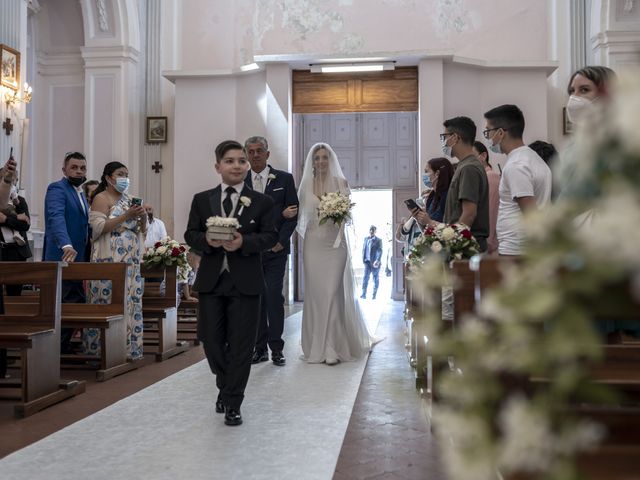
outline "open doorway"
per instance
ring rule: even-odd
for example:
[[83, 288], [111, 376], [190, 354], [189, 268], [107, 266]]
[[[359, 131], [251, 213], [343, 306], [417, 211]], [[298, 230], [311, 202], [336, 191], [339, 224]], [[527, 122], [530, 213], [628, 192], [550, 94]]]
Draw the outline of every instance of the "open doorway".
[[[352, 200], [355, 204], [352, 211], [352, 217], [355, 236], [355, 246], [352, 259], [352, 266], [356, 279], [356, 283], [361, 293], [362, 289], [364, 272], [363, 253], [365, 240], [369, 233], [369, 228], [374, 225], [377, 229], [376, 234], [382, 241], [383, 246], [379, 274], [379, 287], [376, 299], [386, 299], [391, 298], [392, 285], [393, 251], [393, 230], [392, 226], [393, 218], [393, 195], [391, 189], [363, 189], [352, 191]], [[373, 278], [369, 278], [367, 297], [371, 302], [374, 285]]]
[[[394, 227], [407, 209], [401, 201], [407, 198], [416, 198], [418, 191], [417, 130], [417, 112], [368, 112], [360, 113], [293, 114], [293, 143], [296, 161], [293, 167], [294, 176], [299, 183], [305, 157], [315, 143], [322, 142], [331, 145], [337, 156], [343, 172], [355, 196], [364, 195], [361, 200], [354, 198], [360, 209], [367, 205], [373, 206], [355, 213], [357, 234], [361, 241], [367, 235], [371, 224], [378, 226], [378, 237], [383, 240], [385, 253], [390, 250], [391, 274], [390, 297], [401, 300], [403, 293], [402, 254], [390, 241]], [[300, 302], [304, 297], [303, 268], [301, 245], [299, 241], [294, 244], [293, 274], [294, 278], [294, 298]], [[354, 256], [354, 266], [361, 279], [363, 270], [361, 254]], [[381, 275], [387, 278], [383, 266]]]

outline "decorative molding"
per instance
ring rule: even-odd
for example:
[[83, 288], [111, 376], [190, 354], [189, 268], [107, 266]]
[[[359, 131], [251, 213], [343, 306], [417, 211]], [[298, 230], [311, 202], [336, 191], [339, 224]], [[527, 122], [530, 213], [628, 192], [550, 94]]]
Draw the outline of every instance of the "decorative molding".
[[634, 8], [634, 0], [625, 0], [623, 10], [625, 14], [628, 14], [632, 12]]
[[37, 66], [38, 74], [42, 76], [58, 76], [83, 75], [84, 69], [84, 61], [79, 51], [75, 53], [59, 53], [53, 54], [41, 52], [37, 52]]
[[103, 0], [96, 0], [96, 10], [98, 22], [99, 29], [103, 32], [109, 32], [109, 26], [107, 16], [105, 1]]
[[42, 7], [41, 6], [38, 0], [26, 0], [27, 2], [27, 6], [29, 10], [29, 13], [35, 14], [39, 13]]
[[81, 47], [81, 54], [87, 68], [106, 67], [114, 67], [121, 66], [123, 62], [138, 63], [140, 56], [140, 52], [132, 47], [126, 46], [110, 46], [108, 47]]
[[237, 77], [245, 75], [250, 75], [265, 71], [261, 67], [260, 69], [249, 71], [242, 71], [239, 69], [203, 69], [181, 70], [176, 70], [162, 71], [161, 75], [170, 81], [175, 84], [176, 80], [183, 79], [197, 79], [223, 77]]

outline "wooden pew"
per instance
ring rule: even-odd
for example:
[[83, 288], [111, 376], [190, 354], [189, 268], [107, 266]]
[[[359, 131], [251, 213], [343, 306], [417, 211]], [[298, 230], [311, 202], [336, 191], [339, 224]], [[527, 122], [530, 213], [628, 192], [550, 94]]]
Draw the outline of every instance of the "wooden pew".
[[9, 379], [0, 379], [0, 385], [7, 388], [20, 387], [20, 401], [15, 407], [16, 416], [24, 417], [29, 416], [47, 407], [85, 391], [85, 381], [60, 381], [60, 319], [61, 265], [57, 262], [1, 262], [0, 267], [0, 284], [25, 283], [40, 285], [40, 293], [37, 297], [37, 303], [29, 313], [0, 315], [0, 347], [20, 350], [20, 359], [21, 379], [19, 383]]
[[200, 342], [197, 337], [197, 320], [199, 308], [199, 301], [191, 301], [181, 300], [177, 308], [177, 337], [178, 341], [187, 341], [191, 342], [196, 346], [200, 344]]
[[[183, 341], [178, 341], [177, 332], [177, 266], [168, 266], [170, 267], [141, 268], [141, 274], [145, 280], [144, 292], [142, 301], [144, 324], [144, 344], [153, 347], [156, 361], [162, 361], [188, 350], [189, 344]], [[165, 291], [162, 295], [159, 286], [160, 282], [154, 282], [153, 279], [165, 279]]]
[[[127, 333], [127, 328], [125, 316], [126, 302], [127, 271], [129, 267], [126, 263], [90, 263], [78, 262], [69, 264], [62, 270], [62, 279], [70, 281], [98, 280], [111, 281], [112, 289], [111, 304], [96, 304], [62, 303], [62, 326], [68, 328], [94, 328], [100, 330], [100, 339], [101, 353], [99, 357], [86, 355], [61, 355], [67, 365], [77, 365], [78, 360], [83, 363], [82, 367], [87, 368], [87, 361], [99, 360], [101, 364], [97, 367], [96, 376], [97, 381], [104, 381], [137, 368], [136, 362], [127, 361], [126, 339]], [[14, 297], [5, 297], [5, 305], [8, 310], [14, 312], [27, 312], [30, 304], [37, 300], [37, 295]]]

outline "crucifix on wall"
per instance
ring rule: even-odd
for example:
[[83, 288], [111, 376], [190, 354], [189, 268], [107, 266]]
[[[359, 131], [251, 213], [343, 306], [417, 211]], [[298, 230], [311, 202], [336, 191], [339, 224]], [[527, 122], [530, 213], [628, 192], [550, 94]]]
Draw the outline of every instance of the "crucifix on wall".
[[2, 123], [2, 127], [5, 131], [7, 136], [11, 135], [11, 133], [13, 129], [14, 126], [13, 125], [10, 118], [6, 118], [6, 120]]
[[153, 169], [155, 173], [160, 173], [160, 171], [163, 167], [161, 163], [157, 161], [156, 160], [152, 166], [151, 165], [152, 171]]

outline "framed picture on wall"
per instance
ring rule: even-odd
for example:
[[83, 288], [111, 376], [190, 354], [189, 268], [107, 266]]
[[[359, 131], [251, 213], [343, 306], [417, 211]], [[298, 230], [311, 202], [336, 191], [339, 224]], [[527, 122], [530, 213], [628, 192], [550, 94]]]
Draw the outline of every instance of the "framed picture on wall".
[[0, 44], [0, 84], [13, 90], [18, 90], [20, 83], [20, 53], [17, 51], [3, 44]]
[[167, 142], [167, 116], [157, 117], [146, 117], [146, 143], [163, 143]]
[[569, 134], [573, 132], [574, 127], [573, 123], [569, 120], [567, 113], [566, 107], [563, 107], [563, 134]]

